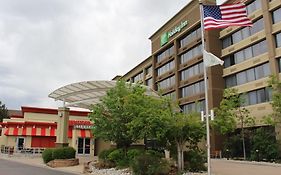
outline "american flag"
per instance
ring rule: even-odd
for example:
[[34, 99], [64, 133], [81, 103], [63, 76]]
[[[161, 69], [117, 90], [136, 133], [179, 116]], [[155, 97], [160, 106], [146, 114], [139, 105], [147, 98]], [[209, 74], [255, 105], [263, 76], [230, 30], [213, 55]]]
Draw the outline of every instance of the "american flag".
[[220, 6], [212, 5], [203, 5], [204, 23], [204, 29], [207, 30], [217, 28], [225, 28], [229, 26], [252, 26], [253, 24], [251, 20], [247, 17], [246, 6], [243, 4], [225, 4]]

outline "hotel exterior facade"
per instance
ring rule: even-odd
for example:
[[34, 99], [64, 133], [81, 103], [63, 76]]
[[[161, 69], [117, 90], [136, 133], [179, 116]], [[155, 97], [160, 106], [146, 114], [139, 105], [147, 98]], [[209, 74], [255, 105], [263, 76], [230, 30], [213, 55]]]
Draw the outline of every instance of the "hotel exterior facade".
[[[245, 94], [246, 100], [246, 108], [250, 110], [251, 114], [256, 120], [256, 126], [263, 126], [262, 118], [272, 112], [272, 108], [270, 104], [272, 92], [268, 86], [269, 74], [280, 75], [281, 44], [281, 0], [250, 0], [245, 2], [249, 18], [253, 21], [253, 27], [230, 27], [220, 30], [220, 29], [205, 31], [205, 37], [206, 50], [224, 60], [224, 66], [214, 66], [207, 69], [208, 82], [209, 110], [218, 106], [222, 98], [223, 92], [225, 88], [237, 88], [239, 93]], [[125, 80], [132, 82], [139, 82], [144, 84], [179, 102], [181, 109], [185, 112], [195, 111], [199, 112], [205, 109], [205, 104], [203, 66], [202, 44], [199, 5], [198, 1], [193, 1], [188, 4], [160, 28], [149, 38], [151, 41], [151, 55], [138, 65], [121, 77]], [[211, 137], [212, 150], [219, 150], [222, 146], [219, 137], [214, 137], [214, 132]], [[277, 139], [280, 140], [280, 126], [275, 128]], [[238, 2], [230, 0], [225, 3], [233, 3]], [[205, 2], [212, 3], [212, 1], [206, 1]]]
[[[272, 96], [272, 92], [268, 86], [269, 75], [274, 74], [280, 76], [281, 40], [281, 0], [250, 0], [246, 2], [248, 14], [254, 23], [253, 27], [230, 27], [220, 30], [218, 29], [205, 32], [205, 37], [206, 50], [224, 60], [224, 66], [215, 66], [208, 68], [207, 72], [208, 80], [208, 88], [209, 110], [218, 106], [222, 98], [223, 92], [225, 88], [237, 88], [239, 92], [245, 94], [246, 100], [246, 108], [250, 110], [252, 116], [256, 118], [256, 126], [263, 126], [261, 119], [272, 112], [270, 101]], [[193, 111], [199, 112], [205, 109], [205, 104], [202, 45], [199, 5], [198, 0], [193, 0], [184, 7], [174, 16], [161, 27], [149, 38], [151, 41], [151, 55], [123, 76], [118, 77], [130, 82], [139, 82], [144, 84], [172, 99], [178, 101], [183, 112], [187, 113]], [[22, 107], [22, 115], [15, 115], [8, 119], [4, 119], [2, 126], [2, 131], [0, 137], [0, 145], [12, 146], [19, 150], [24, 147], [27, 148], [42, 148], [55, 147], [56, 137], [64, 132], [57, 131], [57, 122], [60, 118], [60, 111], [56, 109], [51, 109], [28, 107]], [[67, 143], [76, 149], [78, 154], [89, 155], [96, 155], [102, 150], [109, 148], [112, 145], [96, 139], [92, 136], [90, 131], [91, 123], [88, 117], [88, 112], [73, 111], [69, 111], [68, 136]], [[222, 146], [221, 140], [212, 133], [211, 140], [211, 150], [220, 150]], [[280, 127], [276, 127], [276, 131], [277, 139], [281, 140], [280, 131]], [[230, 0], [226, 3], [235, 3], [236, 1]], [[214, 0], [205, 1], [214, 4]]]

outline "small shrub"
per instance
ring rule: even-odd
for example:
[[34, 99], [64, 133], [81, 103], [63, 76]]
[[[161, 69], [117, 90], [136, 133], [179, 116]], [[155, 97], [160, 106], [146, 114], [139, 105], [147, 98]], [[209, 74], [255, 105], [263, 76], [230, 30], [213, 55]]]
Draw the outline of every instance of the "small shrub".
[[76, 150], [74, 148], [70, 147], [65, 147], [61, 148], [56, 148], [43, 150], [45, 151], [42, 154], [42, 155], [44, 163], [47, 163], [52, 160], [57, 159], [68, 159], [75, 158], [76, 152]]
[[53, 150], [53, 158], [56, 159], [66, 159], [65, 156], [63, 148], [56, 148], [54, 149]]
[[278, 149], [278, 145], [276, 141], [275, 136], [274, 129], [273, 131], [265, 128], [260, 128], [256, 130], [256, 131], [252, 141], [253, 143], [251, 153], [251, 160], [261, 161], [259, 160], [268, 161], [273, 161], [279, 158]]
[[123, 159], [125, 155], [124, 151], [121, 149], [115, 149], [117, 150], [113, 150], [110, 154], [109, 152], [108, 158], [109, 160], [114, 162], [118, 162], [118, 161]]
[[115, 150], [115, 148], [111, 148], [111, 149], [101, 151], [98, 156], [99, 160], [105, 161], [109, 161], [108, 155], [113, 151]]
[[63, 147], [64, 157], [67, 159], [75, 158], [76, 156], [76, 150], [72, 147], [65, 147], [64, 149]]
[[204, 165], [206, 161], [206, 157], [202, 150], [197, 149], [194, 149], [184, 152], [184, 158], [186, 167], [184, 168], [191, 172], [195, 172], [206, 171], [207, 169], [205, 165]]
[[136, 157], [137, 157], [143, 154], [145, 152], [143, 150], [135, 149], [130, 149], [129, 151], [128, 149], [127, 156], [128, 158], [131, 163]]
[[162, 158], [158, 156], [155, 155], [157, 154], [152, 154], [152, 152], [148, 152], [135, 158], [132, 164], [131, 163], [131, 167], [135, 175], [163, 175], [168, 174], [170, 170], [170, 166], [168, 161], [164, 159], [160, 159]]
[[124, 167], [128, 167], [129, 163], [127, 156], [125, 154], [124, 150], [120, 149], [117, 149], [113, 151], [108, 155], [108, 159], [113, 162], [114, 162], [116, 166], [120, 168]]
[[157, 157], [163, 158], [165, 156], [164, 153], [165, 152], [161, 152], [157, 150], [147, 150], [146, 153], [147, 154]]
[[55, 159], [53, 157], [52, 155], [53, 153], [53, 149], [45, 149], [42, 154], [42, 156], [44, 163], [47, 163]]

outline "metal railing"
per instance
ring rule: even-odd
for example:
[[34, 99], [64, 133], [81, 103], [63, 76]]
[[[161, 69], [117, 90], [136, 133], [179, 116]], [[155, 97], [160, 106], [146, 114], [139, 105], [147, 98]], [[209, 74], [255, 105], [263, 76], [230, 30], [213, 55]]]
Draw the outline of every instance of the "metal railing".
[[3, 154], [7, 154], [11, 155], [15, 153], [27, 155], [37, 155], [42, 154], [45, 149], [46, 148], [34, 147], [32, 148], [18, 147], [17, 146], [16, 150], [14, 146], [9, 146], [1, 145], [1, 153]]

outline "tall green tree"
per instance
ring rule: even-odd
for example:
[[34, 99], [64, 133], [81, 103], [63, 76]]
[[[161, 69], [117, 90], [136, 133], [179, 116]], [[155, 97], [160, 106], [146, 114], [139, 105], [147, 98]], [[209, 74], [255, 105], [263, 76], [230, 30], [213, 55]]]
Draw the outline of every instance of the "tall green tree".
[[165, 117], [164, 112], [164, 105], [163, 101], [159, 98], [148, 96], [145, 93], [146, 90], [141, 85], [131, 84], [125, 82], [121, 80], [117, 82], [116, 86], [108, 91], [106, 95], [101, 99], [101, 103], [93, 106], [92, 111], [90, 118], [94, 123], [93, 134], [98, 138], [116, 143], [118, 148], [122, 148], [126, 150], [131, 144], [137, 141], [146, 137], [150, 137], [153, 138], [158, 137], [163, 133], [165, 133], [165, 129], [164, 125], [167, 126], [167, 120], [164, 120]]
[[190, 149], [194, 149], [204, 136], [205, 132], [202, 122], [200, 120], [199, 114], [195, 113], [186, 114], [181, 112], [179, 106], [173, 102], [169, 99], [164, 99], [165, 103], [165, 110], [164, 114], [168, 119], [168, 124], [166, 127], [165, 125], [166, 131], [162, 133], [162, 140], [166, 140], [166, 145], [168, 148], [170, 144], [175, 144], [177, 149], [178, 166], [178, 170], [180, 171], [184, 170], [184, 150], [187, 146]]
[[281, 122], [281, 83], [279, 79], [274, 75], [271, 75], [270, 78], [269, 82], [269, 86], [271, 87], [273, 92], [272, 93], [272, 99], [271, 104], [273, 109], [273, 113], [270, 115], [271, 119], [266, 120], [269, 121], [269, 124], [273, 124], [274, 125]]
[[8, 111], [4, 103], [3, 105], [1, 101], [0, 102], [0, 122], [2, 122], [4, 118], [8, 118]]
[[177, 147], [178, 159], [178, 168], [180, 171], [184, 170], [184, 150], [186, 147], [193, 148], [200, 142], [204, 135], [205, 134], [204, 129], [198, 115], [194, 113], [188, 115], [183, 113], [177, 112], [176, 112], [171, 120], [169, 129], [167, 135], [171, 143], [175, 143]]
[[219, 107], [216, 110], [216, 115], [215, 119], [213, 123], [214, 127], [222, 134], [224, 135], [228, 133], [233, 132], [237, 127], [238, 125], [241, 129], [241, 134], [243, 153], [244, 159], [246, 159], [245, 137], [245, 127], [248, 126], [253, 126], [255, 122], [253, 117], [249, 115], [250, 113], [248, 109], [244, 107], [245, 100], [242, 95], [239, 94], [237, 89], [233, 88], [229, 88], [224, 90], [223, 98], [221, 102]]

